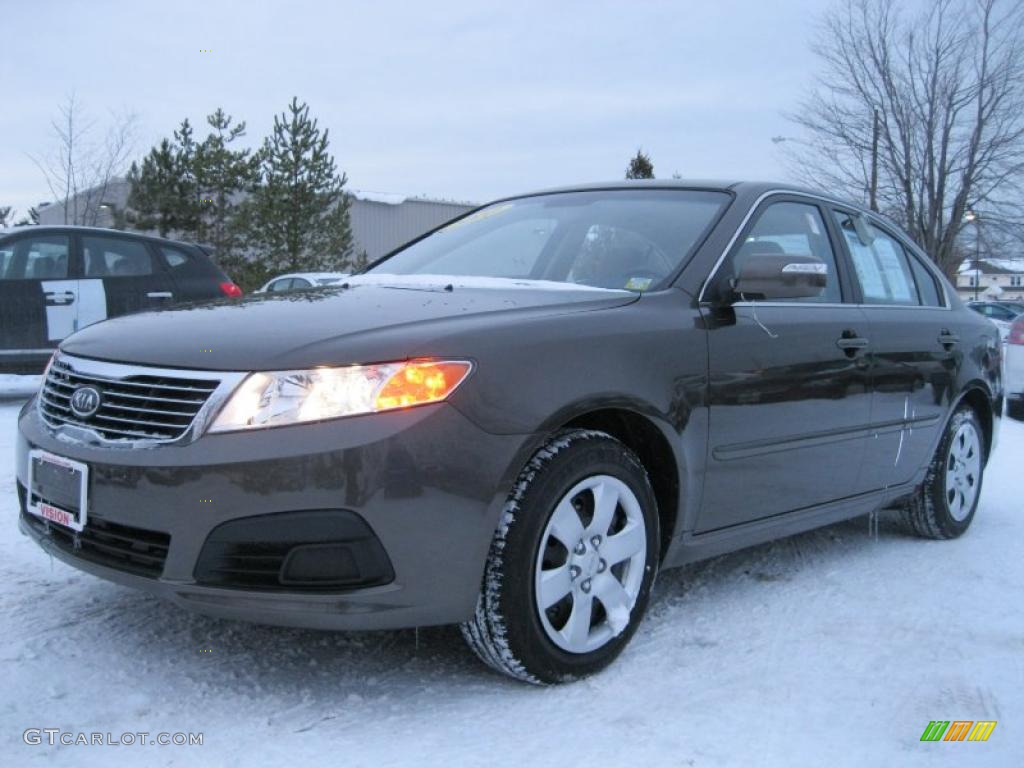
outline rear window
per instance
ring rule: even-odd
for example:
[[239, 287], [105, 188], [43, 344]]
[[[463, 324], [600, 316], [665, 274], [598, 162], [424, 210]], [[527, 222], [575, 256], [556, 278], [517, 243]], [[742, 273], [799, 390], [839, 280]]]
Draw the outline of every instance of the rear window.
[[221, 277], [217, 269], [209, 258], [203, 253], [181, 247], [161, 246], [160, 251], [173, 274], [178, 277], [201, 277], [205, 278], [216, 277]]

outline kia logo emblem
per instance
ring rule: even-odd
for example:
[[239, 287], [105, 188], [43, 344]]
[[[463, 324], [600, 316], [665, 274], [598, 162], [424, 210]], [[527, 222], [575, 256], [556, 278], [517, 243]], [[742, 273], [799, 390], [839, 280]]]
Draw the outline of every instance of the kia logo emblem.
[[101, 396], [99, 391], [95, 387], [89, 386], [84, 386], [75, 390], [71, 396], [70, 403], [70, 409], [76, 416], [82, 419], [87, 419], [96, 413], [100, 406], [101, 402]]

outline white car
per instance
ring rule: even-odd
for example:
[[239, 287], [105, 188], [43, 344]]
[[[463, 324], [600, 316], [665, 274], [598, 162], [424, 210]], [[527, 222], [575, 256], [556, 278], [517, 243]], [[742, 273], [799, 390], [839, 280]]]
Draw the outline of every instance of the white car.
[[348, 277], [349, 273], [331, 272], [313, 272], [309, 273], [291, 273], [274, 277], [254, 293], [280, 292], [324, 286], [337, 283]]
[[1019, 420], [1024, 420], [1024, 315], [1020, 315], [1013, 321], [1005, 347], [1005, 390], [1007, 401], [1007, 412], [1010, 417]]

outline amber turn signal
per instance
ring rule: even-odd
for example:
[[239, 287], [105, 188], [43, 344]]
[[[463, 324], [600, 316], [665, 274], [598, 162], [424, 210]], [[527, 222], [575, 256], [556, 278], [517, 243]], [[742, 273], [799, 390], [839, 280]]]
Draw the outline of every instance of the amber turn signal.
[[377, 395], [375, 403], [377, 411], [407, 407], [442, 401], [450, 395], [468, 375], [472, 367], [471, 363], [464, 361], [411, 361], [402, 365], [383, 385]]

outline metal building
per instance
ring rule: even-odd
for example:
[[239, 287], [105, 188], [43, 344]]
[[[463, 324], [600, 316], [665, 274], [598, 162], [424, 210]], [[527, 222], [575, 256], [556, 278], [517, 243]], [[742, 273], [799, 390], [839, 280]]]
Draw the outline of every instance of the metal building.
[[412, 197], [350, 190], [351, 199], [350, 216], [356, 254], [364, 250], [371, 261], [431, 229], [474, 208], [476, 204], [447, 201], [420, 197]]

